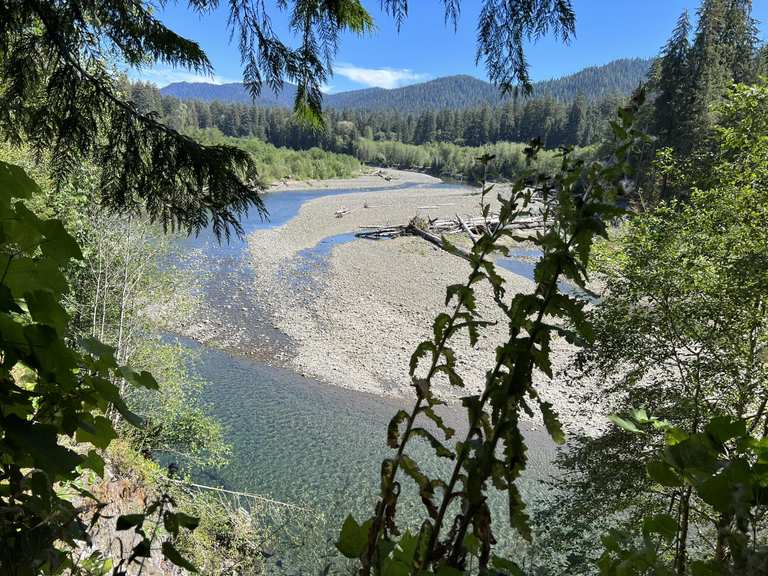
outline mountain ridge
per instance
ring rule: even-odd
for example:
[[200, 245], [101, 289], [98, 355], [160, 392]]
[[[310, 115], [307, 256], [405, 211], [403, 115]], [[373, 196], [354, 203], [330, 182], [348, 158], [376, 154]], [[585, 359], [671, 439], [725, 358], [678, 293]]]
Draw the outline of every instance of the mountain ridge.
[[[324, 95], [324, 106], [337, 109], [397, 110], [407, 112], [417, 112], [430, 109], [461, 109], [484, 105], [496, 105], [504, 100], [497, 88], [485, 81], [470, 75], [463, 74], [443, 77], [419, 83], [392, 89], [373, 87]], [[533, 96], [548, 96], [561, 100], [573, 100], [580, 94], [590, 102], [614, 94], [628, 95], [646, 77], [651, 65], [652, 59], [626, 58], [613, 61], [603, 65], [591, 66], [569, 75], [535, 83]], [[295, 85], [287, 84], [278, 93], [266, 88], [254, 101], [242, 83], [213, 84], [204, 82], [179, 82], [170, 84], [160, 89], [161, 94], [185, 100], [196, 100], [251, 104], [270, 107], [292, 107], [295, 95]]]

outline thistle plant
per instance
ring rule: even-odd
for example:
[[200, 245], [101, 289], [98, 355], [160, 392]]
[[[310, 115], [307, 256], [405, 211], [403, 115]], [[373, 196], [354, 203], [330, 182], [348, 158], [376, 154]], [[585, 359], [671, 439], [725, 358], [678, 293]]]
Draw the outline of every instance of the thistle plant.
[[[513, 183], [508, 195], [498, 194], [499, 224], [487, 227], [471, 248], [469, 262], [471, 269], [464, 283], [449, 286], [446, 291], [446, 311], [434, 318], [433, 337], [420, 343], [411, 357], [410, 370], [416, 400], [410, 412], [401, 410], [391, 419], [386, 440], [395, 453], [381, 464], [380, 495], [372, 517], [359, 524], [351, 515], [344, 523], [337, 547], [346, 557], [359, 560], [360, 574], [458, 574], [467, 572], [469, 566], [477, 566], [480, 572], [519, 574], [521, 570], [513, 562], [493, 554], [495, 520], [488, 504], [490, 490], [506, 491], [510, 525], [528, 542], [533, 534], [517, 482], [527, 464], [526, 447], [520, 420], [540, 414], [552, 440], [562, 445], [566, 436], [552, 405], [539, 396], [533, 378], [537, 372], [553, 378], [550, 356], [553, 338], [560, 336], [575, 344], [592, 339], [592, 329], [584, 314], [585, 301], [559, 292], [558, 282], [563, 278], [586, 290], [590, 252], [595, 236], [606, 236], [609, 222], [623, 213], [615, 201], [623, 192], [630, 167], [627, 162], [630, 149], [642, 137], [632, 124], [644, 95], [638, 94], [613, 123], [614, 147], [610, 160], [588, 163], [573, 157], [571, 149], [562, 149], [560, 169], [554, 175], [526, 174]], [[446, 443], [456, 435], [435, 410], [443, 402], [432, 393], [433, 381], [446, 377], [452, 386], [465, 387], [462, 377], [456, 372], [457, 356], [450, 342], [459, 332], [467, 332], [471, 346], [477, 343], [480, 331], [492, 323], [478, 314], [475, 288], [482, 282], [489, 282], [495, 304], [502, 311], [508, 327], [508, 338], [496, 347], [495, 363], [486, 371], [482, 392], [461, 398], [468, 424], [465, 437], [451, 446]], [[535, 291], [507, 296], [503, 277], [496, 271], [493, 256], [508, 254], [509, 241], [531, 241], [542, 253], [534, 271]], [[425, 512], [417, 533], [398, 527], [398, 503], [402, 490], [400, 478], [403, 474], [415, 482]], [[410, 442], [417, 437], [427, 440], [438, 456], [453, 461], [453, 470], [447, 478], [430, 478], [408, 452]], [[531, 237], [521, 237], [514, 231], [514, 221], [529, 214], [537, 207], [544, 218], [544, 228]], [[481, 194], [483, 215], [487, 217], [492, 206], [486, 201], [494, 186], [483, 180]], [[541, 146], [533, 143], [526, 152], [532, 160]], [[444, 435], [442, 441], [428, 430], [435, 427]], [[493, 159], [486, 155], [478, 160], [487, 166]], [[456, 249], [444, 238], [448, 251]]]

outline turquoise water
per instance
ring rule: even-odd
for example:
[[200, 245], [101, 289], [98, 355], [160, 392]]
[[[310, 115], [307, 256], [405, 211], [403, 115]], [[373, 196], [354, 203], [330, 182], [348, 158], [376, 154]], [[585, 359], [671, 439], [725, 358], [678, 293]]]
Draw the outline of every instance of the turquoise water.
[[[533, 280], [535, 266], [542, 253], [538, 248], [519, 247], [515, 247], [510, 250], [510, 257], [498, 258], [497, 263], [500, 267], [508, 270], [517, 275]], [[599, 299], [583, 290], [576, 285], [567, 281], [561, 280], [557, 282], [560, 291], [566, 294], [580, 298], [594, 303]]]
[[[387, 424], [398, 409], [410, 407], [411, 401], [397, 401], [327, 385], [303, 377], [292, 371], [230, 356], [226, 352], [199, 347], [190, 342], [199, 352], [194, 368], [209, 384], [205, 389], [204, 398], [210, 405], [213, 413], [223, 424], [228, 440], [233, 444], [234, 456], [229, 466], [206, 476], [230, 488], [265, 495], [275, 499], [304, 505], [322, 511], [333, 510], [340, 505], [357, 512], [368, 511], [377, 488], [378, 464], [389, 451], [385, 444]], [[547, 466], [551, 454], [550, 443], [541, 433], [529, 432], [529, 443], [543, 447], [531, 455], [531, 471], [541, 473]], [[446, 420], [460, 431], [466, 432], [463, 413], [455, 408], [445, 408], [442, 412]], [[433, 473], [445, 468], [436, 463], [428, 447], [417, 442], [414, 454], [428, 460]]]

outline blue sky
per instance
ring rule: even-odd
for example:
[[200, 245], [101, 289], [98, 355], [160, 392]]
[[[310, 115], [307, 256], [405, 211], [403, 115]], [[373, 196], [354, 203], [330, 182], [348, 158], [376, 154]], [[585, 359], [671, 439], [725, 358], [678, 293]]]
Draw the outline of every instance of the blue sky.
[[[391, 17], [380, 11], [380, 0], [362, 0], [373, 16], [378, 30], [363, 38], [348, 34], [342, 39], [336, 60], [334, 77], [325, 89], [333, 92], [377, 86], [391, 88], [452, 74], [468, 74], [481, 78], [487, 78], [482, 64], [475, 65], [475, 29], [480, 0], [464, 0], [457, 33], [444, 23], [441, 0], [411, 0], [409, 16], [398, 34]], [[544, 39], [528, 47], [532, 78], [541, 80], [573, 73], [587, 66], [603, 64], [618, 58], [654, 56], [666, 41], [680, 13], [687, 8], [694, 16], [699, 0], [573, 0], [577, 21], [577, 36], [568, 46], [551, 39]], [[164, 67], [129, 72], [130, 77], [149, 80], [161, 86], [174, 81], [191, 80], [222, 82], [241, 81], [241, 67], [237, 46], [229, 41], [226, 5], [212, 13], [201, 16], [188, 9], [185, 2], [170, 3], [158, 13], [159, 17], [176, 32], [199, 43], [208, 55], [215, 68], [215, 77], [196, 78], [186, 70], [175, 70]], [[752, 13], [761, 23], [761, 37], [768, 40], [768, 1], [757, 0]], [[274, 28], [286, 38], [286, 15], [275, 9], [273, 19]]]

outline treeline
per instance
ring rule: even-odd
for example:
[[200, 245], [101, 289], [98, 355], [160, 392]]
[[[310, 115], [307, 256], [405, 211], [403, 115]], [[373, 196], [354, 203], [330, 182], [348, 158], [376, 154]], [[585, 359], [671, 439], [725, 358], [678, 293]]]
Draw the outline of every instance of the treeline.
[[300, 151], [277, 147], [254, 138], [236, 138], [225, 135], [217, 129], [195, 130], [187, 132], [201, 143], [209, 145], [225, 145], [236, 146], [250, 153], [255, 164], [259, 178], [266, 185], [278, 180], [291, 179], [297, 180], [341, 178], [359, 174], [363, 167], [357, 159], [349, 155], [325, 151], [317, 147]]
[[[476, 159], [485, 154], [493, 155], [495, 160], [487, 166], [489, 178], [496, 180], [510, 180], [529, 167], [525, 153], [526, 145], [521, 143], [503, 142], [477, 147], [470, 147], [440, 142], [417, 145], [406, 144], [394, 141], [378, 141], [360, 138], [355, 143], [354, 154], [362, 163], [405, 169], [425, 171], [436, 176], [473, 181], [478, 181], [482, 176], [484, 168]], [[534, 166], [540, 171], [553, 171], [561, 159], [557, 151], [542, 151], [537, 155]], [[576, 150], [576, 157], [588, 157], [594, 153], [597, 147], [591, 146]]]
[[546, 148], [554, 148], [565, 145], [583, 146], [597, 142], [604, 136], [608, 123], [624, 100], [624, 96], [616, 95], [591, 103], [582, 95], [567, 103], [550, 96], [540, 98], [511, 100], [500, 106], [488, 106], [459, 110], [430, 110], [419, 113], [404, 113], [396, 111], [339, 110], [329, 109], [325, 111], [326, 130], [314, 129], [298, 122], [291, 110], [271, 107], [256, 107], [238, 103], [186, 101], [163, 95], [153, 84], [135, 83], [125, 87], [141, 111], [157, 113], [164, 122], [180, 131], [216, 128], [226, 136], [259, 138], [276, 146], [297, 149], [320, 148], [337, 152], [352, 153], [354, 143], [358, 137], [380, 141], [396, 141], [408, 144], [443, 142], [467, 146], [477, 146], [499, 142], [525, 142], [539, 137]]

